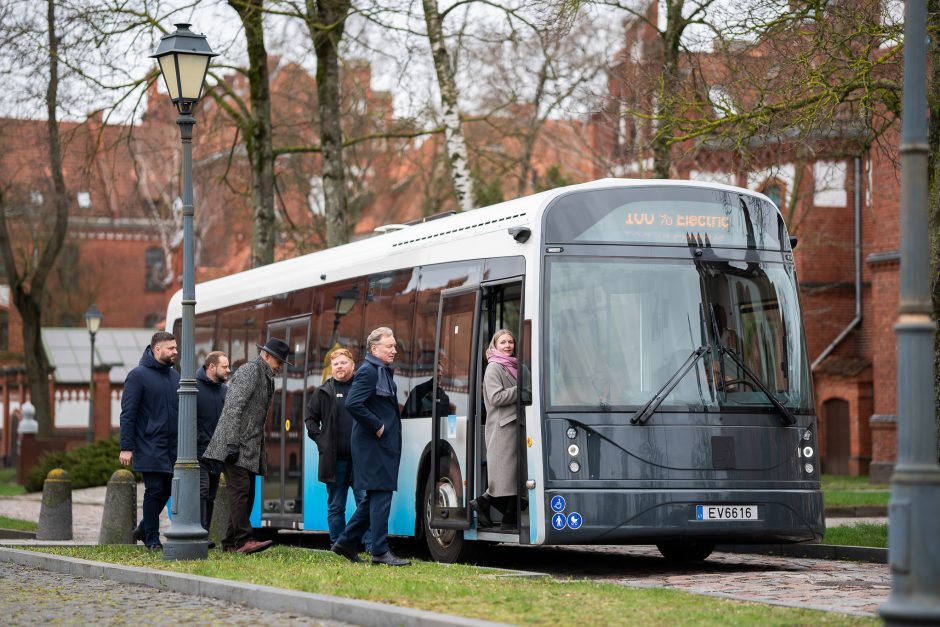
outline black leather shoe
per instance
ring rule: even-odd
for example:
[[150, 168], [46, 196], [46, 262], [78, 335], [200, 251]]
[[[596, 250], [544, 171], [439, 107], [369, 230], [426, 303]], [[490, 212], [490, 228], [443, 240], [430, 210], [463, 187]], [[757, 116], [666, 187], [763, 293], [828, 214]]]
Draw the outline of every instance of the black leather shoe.
[[355, 563], [362, 562], [361, 558], [358, 555], [355, 550], [343, 546], [338, 543], [334, 543], [330, 548], [330, 551], [345, 558], [351, 562]]
[[140, 526], [135, 527], [132, 533], [132, 537], [135, 543], [138, 542], [145, 542], [145, 534], [142, 526], [138, 525]]
[[146, 545], [146, 549], [149, 551], [162, 551], [163, 547], [161, 543], [156, 543], [158, 544]]
[[482, 494], [479, 498], [469, 501], [470, 508], [476, 513], [479, 526], [488, 527], [492, 527], [493, 523], [489, 516], [489, 507], [490, 505], [489, 498]]
[[208, 550], [211, 550], [215, 548], [216, 547], [216, 543], [212, 541], [209, 541], [207, 547]]
[[372, 564], [383, 564], [389, 566], [406, 566], [411, 564], [411, 562], [397, 557], [390, 551], [386, 552], [386, 553], [372, 557]]

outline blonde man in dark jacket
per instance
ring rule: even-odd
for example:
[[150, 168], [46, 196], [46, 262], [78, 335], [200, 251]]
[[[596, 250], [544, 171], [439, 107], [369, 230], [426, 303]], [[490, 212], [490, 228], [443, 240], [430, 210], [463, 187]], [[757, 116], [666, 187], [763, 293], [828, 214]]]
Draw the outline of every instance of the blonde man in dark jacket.
[[[332, 375], [314, 392], [308, 404], [305, 420], [308, 435], [316, 444], [319, 452], [318, 479], [327, 485], [327, 516], [331, 543], [335, 542], [346, 526], [346, 505], [349, 491], [352, 487], [353, 473], [351, 450], [351, 433], [354, 420], [345, 407], [355, 369], [355, 362], [349, 349], [341, 347], [330, 352], [330, 366]], [[365, 496], [365, 491], [352, 489], [357, 507]], [[367, 532], [362, 539], [368, 551], [371, 547], [371, 535]]]

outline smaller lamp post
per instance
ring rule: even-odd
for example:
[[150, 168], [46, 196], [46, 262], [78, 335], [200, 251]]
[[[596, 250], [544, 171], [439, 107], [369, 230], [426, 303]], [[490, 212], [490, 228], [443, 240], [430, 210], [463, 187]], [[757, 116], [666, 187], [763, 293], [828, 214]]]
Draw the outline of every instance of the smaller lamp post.
[[102, 312], [98, 311], [95, 304], [92, 304], [88, 310], [84, 314], [85, 323], [89, 333], [91, 350], [90, 351], [89, 390], [89, 416], [87, 438], [87, 443], [91, 445], [94, 441], [94, 400], [95, 386], [94, 377], [95, 355], [95, 337], [103, 318]]
[[174, 32], [163, 37], [153, 57], [157, 59], [171, 99], [180, 114], [177, 120], [182, 140], [183, 250], [182, 321], [179, 348], [181, 372], [179, 393], [177, 458], [172, 483], [172, 522], [166, 533], [167, 541], [164, 546], [164, 560], [203, 559], [207, 557], [208, 535], [201, 525], [199, 464], [196, 458], [196, 399], [194, 317], [195, 303], [194, 210], [192, 168], [192, 140], [195, 121], [193, 112], [201, 97], [210, 59], [215, 56], [204, 35], [193, 33], [188, 23], [178, 23]]

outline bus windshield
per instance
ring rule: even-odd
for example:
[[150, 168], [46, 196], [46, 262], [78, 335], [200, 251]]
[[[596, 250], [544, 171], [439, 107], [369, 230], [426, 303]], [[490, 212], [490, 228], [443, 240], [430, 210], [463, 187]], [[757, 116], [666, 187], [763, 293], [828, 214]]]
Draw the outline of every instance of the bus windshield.
[[774, 412], [778, 403], [794, 411], [810, 411], [812, 401], [793, 268], [783, 264], [748, 261], [653, 260], [558, 257], [548, 259], [548, 281], [546, 355], [547, 404], [551, 407], [593, 411], [634, 410], [649, 403], [698, 350], [701, 354], [664, 399], [657, 403], [658, 411], [706, 411], [737, 408]]

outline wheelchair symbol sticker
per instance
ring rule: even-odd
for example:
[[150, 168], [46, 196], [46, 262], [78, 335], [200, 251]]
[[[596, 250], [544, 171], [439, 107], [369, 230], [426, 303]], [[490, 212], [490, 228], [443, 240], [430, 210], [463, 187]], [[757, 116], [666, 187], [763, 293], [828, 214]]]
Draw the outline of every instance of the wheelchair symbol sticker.
[[566, 501], [561, 495], [557, 495], [551, 498], [551, 506], [552, 510], [556, 512], [560, 512], [564, 510], [566, 506]]
[[578, 529], [583, 524], [583, 520], [579, 513], [573, 512], [568, 515], [566, 523], [572, 529]]
[[552, 520], [552, 524], [553, 528], [557, 530], [561, 530], [565, 528], [567, 523], [566, 518], [563, 514], [558, 513], [553, 516]]

